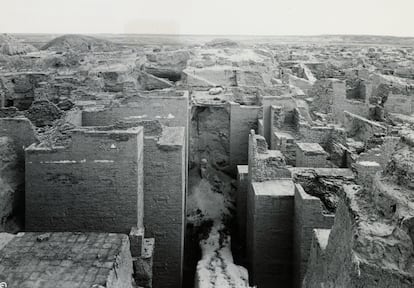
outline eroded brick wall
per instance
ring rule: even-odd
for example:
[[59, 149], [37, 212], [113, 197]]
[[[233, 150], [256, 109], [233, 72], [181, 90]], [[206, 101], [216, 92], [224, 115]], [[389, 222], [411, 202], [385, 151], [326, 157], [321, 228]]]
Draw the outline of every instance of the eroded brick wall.
[[292, 267], [293, 235], [293, 182], [288, 179], [252, 183], [248, 193], [247, 210], [247, 252], [249, 264], [249, 276], [250, 284], [265, 288], [272, 287], [277, 283], [277, 287], [292, 287], [293, 273]]
[[102, 110], [90, 111], [84, 111], [82, 117], [82, 126], [104, 126], [113, 125], [115, 122], [123, 119], [128, 120], [159, 120], [164, 125], [174, 127], [174, 126], [181, 127], [179, 126], [187, 127], [188, 119], [188, 92], [176, 92], [183, 94], [180, 96], [170, 96], [166, 95], [162, 96], [152, 96], [132, 97], [118, 107], [113, 107]]
[[295, 184], [294, 209], [294, 243], [293, 248], [294, 254], [294, 287], [300, 287], [305, 274], [308, 261], [310, 248], [312, 243], [312, 237], [314, 228], [325, 228], [329, 229], [332, 227], [334, 220], [334, 214], [328, 214], [323, 212], [323, 203], [316, 197], [310, 195], [305, 192], [300, 184]]
[[74, 132], [72, 144], [68, 147], [43, 148], [31, 145], [26, 151], [26, 230], [31, 231], [95, 231], [128, 233], [133, 226], [143, 226], [143, 192], [142, 187], [143, 177], [142, 173], [143, 157], [143, 131], [141, 127], [126, 131], [89, 131], [79, 130]]
[[257, 119], [260, 118], [261, 113], [262, 109], [257, 106], [244, 106], [237, 103], [230, 103], [230, 140], [229, 138], [230, 145], [230, 163], [232, 172], [236, 172], [237, 165], [243, 165], [248, 163], [248, 145], [249, 133], [251, 129], [257, 131]]
[[154, 276], [153, 283], [154, 287], [180, 287], [182, 275], [185, 223], [184, 219], [185, 215], [185, 189], [186, 177], [185, 131], [183, 127], [164, 127], [162, 135], [154, 136], [145, 136], [144, 141], [144, 180], [144, 188], [145, 194], [144, 201], [144, 205], [146, 236], [156, 238], [156, 245], [154, 255]]

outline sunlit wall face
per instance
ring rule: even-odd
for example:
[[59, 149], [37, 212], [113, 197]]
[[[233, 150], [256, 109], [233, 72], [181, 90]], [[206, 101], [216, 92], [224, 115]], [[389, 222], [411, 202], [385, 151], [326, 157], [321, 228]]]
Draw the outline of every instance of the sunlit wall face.
[[290, 35], [341, 34], [365, 34], [407, 36], [414, 36], [414, 18], [411, 14], [414, 9], [414, 1], [408, 0], [262, 0], [97, 0], [0, 0], [0, 32], [17, 33], [146, 33], [173, 34], [201, 34]]

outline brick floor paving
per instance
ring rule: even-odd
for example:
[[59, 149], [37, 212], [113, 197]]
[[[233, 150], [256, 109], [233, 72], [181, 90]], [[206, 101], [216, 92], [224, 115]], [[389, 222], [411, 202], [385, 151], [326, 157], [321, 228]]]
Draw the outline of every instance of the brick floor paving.
[[105, 286], [110, 273], [117, 268], [121, 252], [125, 245], [129, 245], [127, 236], [122, 234], [104, 233], [80, 233], [65, 232], [61, 233], [19, 233], [0, 250], [0, 282], [6, 282], [10, 288], [44, 288], [85, 287], [89, 288], [96, 284]]

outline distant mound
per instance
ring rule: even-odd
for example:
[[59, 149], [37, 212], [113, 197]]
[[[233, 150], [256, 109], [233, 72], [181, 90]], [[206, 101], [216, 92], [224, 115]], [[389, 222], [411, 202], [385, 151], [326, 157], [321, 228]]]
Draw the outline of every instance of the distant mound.
[[214, 39], [211, 41], [206, 43], [205, 46], [213, 48], [235, 48], [239, 47], [239, 44], [237, 42], [230, 39], [222, 38], [216, 38], [218, 39]]
[[0, 53], [7, 55], [20, 55], [25, 54], [31, 52], [37, 51], [37, 50], [34, 46], [24, 43], [12, 36], [7, 34], [0, 34]]
[[89, 36], [81, 35], [63, 35], [52, 40], [43, 46], [40, 50], [62, 51], [85, 52], [108, 52], [120, 49], [115, 43], [105, 40]]

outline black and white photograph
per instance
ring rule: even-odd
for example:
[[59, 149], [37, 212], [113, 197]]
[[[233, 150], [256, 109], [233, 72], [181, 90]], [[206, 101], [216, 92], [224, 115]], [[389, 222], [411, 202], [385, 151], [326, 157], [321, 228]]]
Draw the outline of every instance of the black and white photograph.
[[0, 0], [0, 288], [414, 288], [414, 0], [99, 0]]

